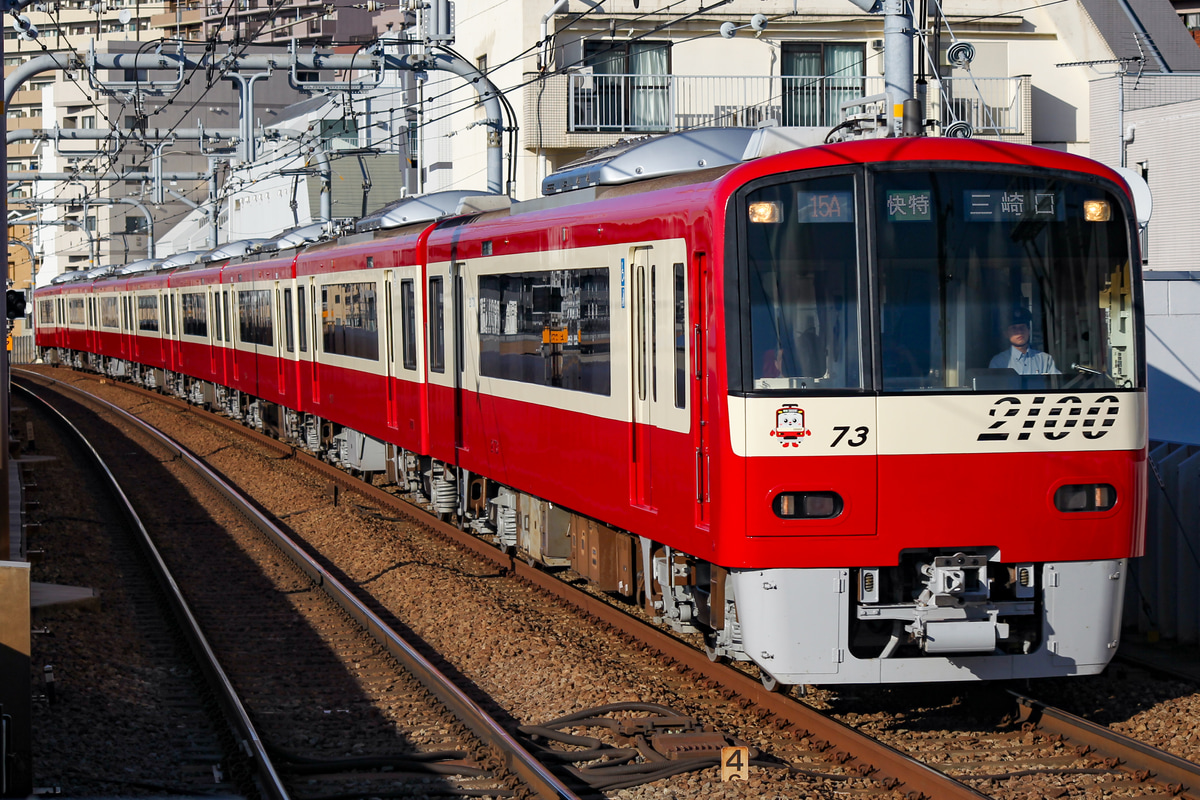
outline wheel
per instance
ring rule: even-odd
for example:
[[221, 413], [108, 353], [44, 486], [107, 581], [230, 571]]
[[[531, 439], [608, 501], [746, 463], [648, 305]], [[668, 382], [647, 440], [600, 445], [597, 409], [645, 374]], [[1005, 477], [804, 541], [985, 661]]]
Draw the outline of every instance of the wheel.
[[790, 689], [792, 685], [780, 682], [766, 671], [760, 669], [760, 680], [762, 684], [767, 691], [781, 693], [787, 693]]
[[723, 661], [723, 657], [717, 647], [709, 644], [706, 638], [704, 648], [707, 656], [711, 663], [719, 663]]

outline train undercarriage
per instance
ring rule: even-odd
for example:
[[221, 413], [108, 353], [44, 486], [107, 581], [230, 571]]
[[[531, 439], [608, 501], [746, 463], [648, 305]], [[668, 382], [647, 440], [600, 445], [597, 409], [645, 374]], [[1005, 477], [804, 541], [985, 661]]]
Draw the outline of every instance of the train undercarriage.
[[209, 409], [293, 445], [370, 482], [377, 480], [400, 487], [412, 501], [530, 562], [552, 569], [572, 569], [597, 589], [642, 607], [650, 616], [679, 632], [703, 634], [709, 658], [756, 662], [766, 687], [776, 689], [795, 684], [902, 682], [1015, 678], [1100, 672], [1117, 646], [1126, 567], [1124, 559], [1050, 563], [1007, 563], [998, 548], [905, 550], [894, 565], [805, 569], [727, 569], [636, 534], [614, 528], [488, 478], [374, 438], [316, 416], [266, 402], [239, 391], [165, 370], [74, 351], [48, 351], [45, 360], [131, 382]]

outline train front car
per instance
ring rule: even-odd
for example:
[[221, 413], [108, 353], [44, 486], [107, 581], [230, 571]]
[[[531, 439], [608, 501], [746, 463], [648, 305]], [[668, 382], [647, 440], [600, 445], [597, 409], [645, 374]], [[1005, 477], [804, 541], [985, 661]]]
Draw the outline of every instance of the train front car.
[[881, 140], [802, 150], [743, 166], [724, 178], [725, 235], [722, 286], [728, 390], [728, 449], [713, 474], [715, 563], [731, 565], [724, 589], [727, 614], [709, 612], [711, 651], [758, 662], [768, 683], [859, 683], [1012, 678], [1097, 673], [1117, 648], [1127, 559], [1142, 552], [1146, 474], [1146, 400], [1136, 230], [1125, 186], [1108, 169], [1087, 160], [1020, 146], [940, 140]]

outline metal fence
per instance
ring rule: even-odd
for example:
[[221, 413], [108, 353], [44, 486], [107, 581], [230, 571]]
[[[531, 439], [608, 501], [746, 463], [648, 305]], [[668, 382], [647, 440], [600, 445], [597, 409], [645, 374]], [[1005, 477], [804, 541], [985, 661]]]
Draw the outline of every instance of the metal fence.
[[[787, 126], [829, 127], [841, 120], [840, 104], [854, 99], [884, 92], [884, 78], [872, 76], [685, 76], [578, 72], [568, 75], [568, 128], [569, 132], [663, 133], [712, 126], [753, 126], [770, 119]], [[1022, 78], [950, 78], [941, 80], [941, 98], [931, 101], [931, 113], [938, 113], [943, 125], [959, 120], [968, 122], [979, 134], [1024, 134]]]
[[29, 364], [34, 363], [37, 357], [33, 334], [25, 334], [12, 337], [12, 348], [9, 355], [10, 364]]

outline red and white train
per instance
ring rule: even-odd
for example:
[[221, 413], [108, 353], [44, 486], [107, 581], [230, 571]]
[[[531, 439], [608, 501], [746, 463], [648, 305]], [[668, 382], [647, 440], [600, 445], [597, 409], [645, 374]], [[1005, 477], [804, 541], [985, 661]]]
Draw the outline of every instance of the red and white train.
[[1137, 229], [1128, 187], [1116, 173], [1095, 162], [1058, 152], [994, 142], [927, 138], [870, 140], [787, 149], [771, 131], [700, 131], [635, 143], [546, 179], [546, 197], [525, 203], [465, 192], [409, 199], [338, 237], [229, 259], [218, 251], [193, 266], [136, 265], [62, 280], [35, 293], [38, 346], [48, 359], [138, 382], [208, 405], [362, 473], [385, 473], [449, 517], [547, 566], [571, 566], [602, 588], [640, 603], [677, 628], [704, 632], [712, 656], [756, 662], [767, 685], [998, 679], [1097, 673], [1117, 648], [1127, 559], [1142, 554], [1147, 452], [1146, 385]]

